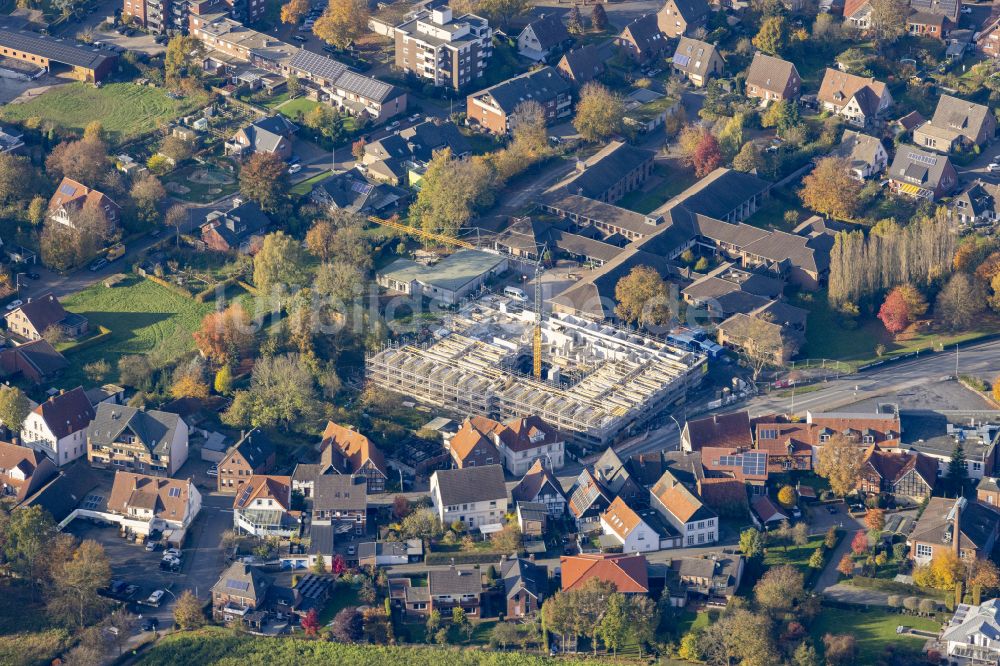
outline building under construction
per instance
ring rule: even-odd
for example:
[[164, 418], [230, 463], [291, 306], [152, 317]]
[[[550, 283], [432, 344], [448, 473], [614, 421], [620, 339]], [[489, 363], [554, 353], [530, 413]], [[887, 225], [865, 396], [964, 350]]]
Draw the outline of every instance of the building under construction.
[[531, 377], [533, 362], [532, 342], [536, 314], [501, 297], [491, 296], [466, 306], [437, 331], [435, 341], [426, 345], [388, 346], [366, 357], [366, 379], [380, 387], [444, 409], [460, 417], [476, 413], [498, 419], [536, 415], [556, 426], [575, 441], [593, 447], [605, 447], [633, 426], [640, 425], [685, 397], [688, 388], [700, 382], [707, 368], [705, 356], [673, 346], [655, 338], [566, 314], [549, 314], [541, 319], [543, 378]]

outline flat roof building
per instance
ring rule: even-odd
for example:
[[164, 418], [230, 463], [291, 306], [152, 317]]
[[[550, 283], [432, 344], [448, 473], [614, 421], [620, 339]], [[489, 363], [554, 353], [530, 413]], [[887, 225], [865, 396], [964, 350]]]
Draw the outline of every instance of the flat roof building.
[[116, 58], [114, 55], [97, 47], [48, 37], [31, 32], [0, 29], [0, 55], [31, 63], [42, 67], [52, 74], [65, 74], [77, 80], [88, 82], [99, 82], [109, 75]]
[[448, 304], [454, 304], [483, 285], [489, 277], [507, 271], [508, 261], [504, 256], [475, 250], [460, 250], [431, 266], [426, 266], [407, 259], [399, 259], [376, 273], [377, 284], [390, 290], [416, 296], [424, 296]]

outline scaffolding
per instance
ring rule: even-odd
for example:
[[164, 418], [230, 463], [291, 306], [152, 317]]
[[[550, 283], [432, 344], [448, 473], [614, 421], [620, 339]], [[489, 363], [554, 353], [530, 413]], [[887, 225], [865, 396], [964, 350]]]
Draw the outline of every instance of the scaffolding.
[[[474, 413], [503, 419], [536, 415], [564, 431], [570, 438], [588, 445], [605, 446], [630, 427], [641, 424], [669, 405], [682, 401], [689, 387], [700, 381], [705, 369], [705, 357], [637, 333], [560, 314], [543, 317], [540, 323], [547, 356], [554, 362], [546, 379], [519, 370], [525, 358], [531, 367], [535, 317], [533, 312], [509, 312], [493, 309], [478, 302], [457, 313], [451, 323], [450, 332], [429, 345], [389, 345], [365, 356], [367, 381], [384, 389], [414, 397], [417, 401], [437, 406], [460, 417]], [[565, 368], [567, 382], [560, 376]]]

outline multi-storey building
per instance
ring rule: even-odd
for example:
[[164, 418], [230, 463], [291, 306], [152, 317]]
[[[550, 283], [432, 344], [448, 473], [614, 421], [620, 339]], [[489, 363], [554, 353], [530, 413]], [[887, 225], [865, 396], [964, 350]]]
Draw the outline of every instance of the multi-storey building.
[[508, 507], [508, 497], [504, 480], [503, 469], [499, 464], [451, 470], [439, 470], [432, 475], [430, 482], [430, 490], [435, 514], [445, 526], [459, 520], [470, 528], [502, 523]]
[[83, 456], [87, 449], [85, 430], [94, 418], [94, 410], [82, 387], [78, 387], [70, 391], [63, 391], [38, 405], [28, 414], [23, 423], [20, 434], [24, 445], [29, 448], [48, 457], [57, 465], [62, 465]]
[[454, 18], [450, 7], [445, 6], [418, 13], [416, 17], [395, 28], [395, 68], [432, 82], [436, 86], [443, 86], [459, 90], [482, 77], [486, 69], [487, 62], [492, 53], [492, 31], [487, 20], [471, 13]]
[[96, 415], [87, 430], [87, 453], [89, 462], [96, 466], [117, 468], [158, 476], [171, 476], [184, 464], [188, 455], [188, 426], [181, 417], [176, 414], [154, 410], [145, 411], [131, 406], [101, 403], [97, 409]]
[[521, 104], [528, 101], [535, 101], [541, 105], [547, 122], [569, 116], [572, 110], [572, 98], [570, 84], [563, 79], [554, 68], [548, 66], [512, 78], [468, 96], [467, 101], [467, 117], [494, 134], [505, 135], [516, 126], [518, 109]]

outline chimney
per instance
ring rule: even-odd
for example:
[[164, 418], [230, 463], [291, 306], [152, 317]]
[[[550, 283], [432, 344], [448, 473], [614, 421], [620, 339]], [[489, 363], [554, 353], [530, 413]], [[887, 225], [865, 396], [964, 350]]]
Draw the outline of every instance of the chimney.
[[955, 504], [953, 522], [953, 533], [952, 546], [954, 554], [958, 557], [961, 557], [960, 539], [961, 541], [960, 522], [960, 518], [962, 506], [961, 500], [957, 500]]

